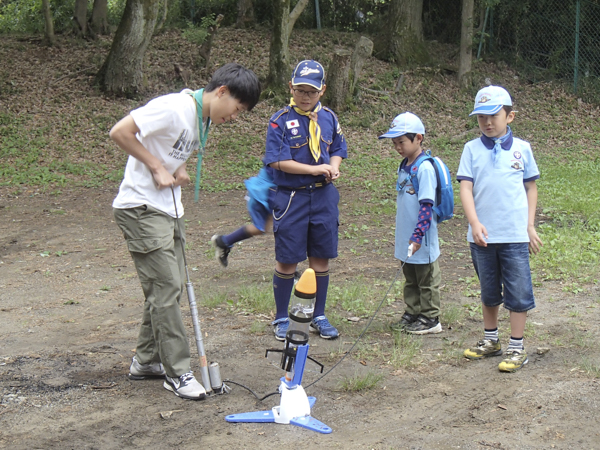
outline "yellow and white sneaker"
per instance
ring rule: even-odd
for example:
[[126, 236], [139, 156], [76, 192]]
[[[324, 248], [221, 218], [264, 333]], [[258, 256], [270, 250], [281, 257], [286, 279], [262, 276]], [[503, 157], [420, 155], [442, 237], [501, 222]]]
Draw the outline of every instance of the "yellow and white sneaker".
[[483, 357], [498, 356], [502, 354], [501, 345], [499, 340], [495, 341], [490, 339], [484, 339], [477, 342], [476, 346], [465, 350], [463, 354], [466, 358], [474, 360], [482, 359]]
[[522, 368], [528, 362], [528, 358], [527, 354], [525, 350], [507, 350], [505, 359], [500, 363], [498, 367], [500, 371], [505, 372], [514, 372]]

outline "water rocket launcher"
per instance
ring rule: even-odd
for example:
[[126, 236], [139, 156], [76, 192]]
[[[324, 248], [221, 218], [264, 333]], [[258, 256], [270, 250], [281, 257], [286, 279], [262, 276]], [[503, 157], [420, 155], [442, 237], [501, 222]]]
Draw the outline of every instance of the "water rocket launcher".
[[316, 400], [316, 397], [307, 397], [301, 383], [307, 359], [311, 360], [320, 367], [320, 372], [323, 373], [323, 365], [308, 356], [308, 341], [310, 324], [313, 318], [316, 290], [316, 278], [314, 270], [309, 268], [303, 274], [294, 289], [294, 295], [291, 301], [292, 305], [289, 312], [289, 325], [286, 337], [284, 349], [267, 349], [265, 357], [272, 353], [282, 353], [280, 367], [286, 372], [278, 389], [281, 395], [280, 405], [274, 407], [269, 411], [260, 411], [229, 415], [225, 419], [229, 422], [250, 422], [290, 424], [327, 434], [332, 432], [331, 428], [309, 415]]

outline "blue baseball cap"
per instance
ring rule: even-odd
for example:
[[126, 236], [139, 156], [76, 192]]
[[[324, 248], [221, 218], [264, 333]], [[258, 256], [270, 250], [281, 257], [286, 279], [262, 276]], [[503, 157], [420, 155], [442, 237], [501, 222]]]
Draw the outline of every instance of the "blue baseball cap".
[[509, 93], [503, 87], [490, 85], [480, 90], [476, 95], [474, 109], [469, 115], [493, 115], [497, 113], [505, 106], [512, 106], [512, 101]]
[[384, 134], [378, 137], [379, 139], [388, 138], [394, 138], [402, 136], [409, 133], [420, 134], [425, 135], [425, 127], [419, 117], [414, 114], [409, 112], [405, 112], [395, 117], [391, 124], [390, 129]]
[[304, 60], [297, 64], [293, 72], [291, 81], [292, 85], [309, 85], [319, 90], [323, 90], [325, 74], [322, 65], [316, 61], [312, 60]]

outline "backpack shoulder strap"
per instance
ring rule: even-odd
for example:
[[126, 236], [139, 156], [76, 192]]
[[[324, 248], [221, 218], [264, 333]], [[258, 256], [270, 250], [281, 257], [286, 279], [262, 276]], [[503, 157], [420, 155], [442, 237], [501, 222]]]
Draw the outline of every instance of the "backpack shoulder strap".
[[412, 178], [412, 183], [416, 193], [420, 192], [419, 191], [419, 185], [417, 175], [421, 164], [425, 161], [430, 161], [435, 170], [435, 163], [428, 149], [423, 155], [418, 157], [413, 163], [413, 168], [411, 171], [410, 177]]

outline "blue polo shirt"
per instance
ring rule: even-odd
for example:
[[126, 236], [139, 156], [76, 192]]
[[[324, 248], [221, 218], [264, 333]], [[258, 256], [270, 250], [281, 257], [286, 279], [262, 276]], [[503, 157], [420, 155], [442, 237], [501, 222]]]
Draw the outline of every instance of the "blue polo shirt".
[[[347, 158], [347, 145], [335, 114], [329, 108], [324, 107], [318, 113], [318, 123], [321, 129], [320, 149], [321, 153], [319, 160], [315, 161], [309, 147], [309, 127], [310, 119], [295, 112], [289, 105], [271, 116], [268, 127], [266, 142], [266, 152], [263, 161], [266, 166], [275, 162], [287, 160], [293, 160], [305, 164], [315, 165], [330, 164], [331, 156], [338, 156], [342, 158]], [[326, 177], [301, 174], [292, 174], [281, 171], [276, 168], [266, 167], [276, 185], [293, 188], [324, 181]]]
[[[395, 242], [395, 257], [400, 260], [412, 264], [428, 264], [434, 262], [440, 255], [436, 214], [432, 214], [431, 225], [423, 238], [420, 249], [407, 260], [407, 253], [410, 239], [417, 225], [420, 208], [420, 202], [426, 202], [434, 204], [437, 182], [435, 170], [430, 162], [424, 161], [420, 166], [416, 176], [418, 180], [419, 188], [418, 195], [415, 191], [412, 180], [401, 186], [403, 182], [412, 171], [414, 164], [406, 165], [401, 165], [398, 171], [398, 185]], [[421, 153], [418, 158], [422, 157], [425, 153]]]
[[[528, 204], [524, 183], [538, 179], [540, 174], [529, 143], [511, 136], [502, 144], [502, 148], [495, 164], [493, 160], [494, 141], [483, 135], [465, 144], [457, 173], [457, 181], [465, 180], [473, 182], [473, 197], [478, 220], [486, 227], [488, 234], [488, 243], [517, 243], [530, 242], [527, 231], [528, 219]], [[467, 240], [473, 243], [472, 229], [469, 225]]]

